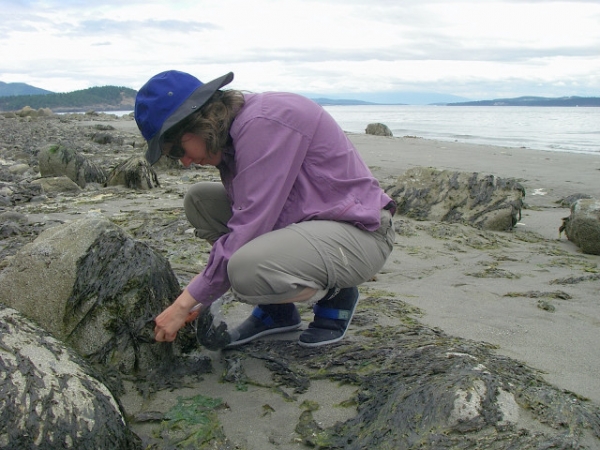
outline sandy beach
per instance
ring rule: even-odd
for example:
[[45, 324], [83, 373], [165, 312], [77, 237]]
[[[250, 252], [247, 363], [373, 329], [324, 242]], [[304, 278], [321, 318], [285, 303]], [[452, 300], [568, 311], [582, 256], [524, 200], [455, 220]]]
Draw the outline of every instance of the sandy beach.
[[[397, 177], [409, 169], [421, 166], [517, 179], [526, 189], [525, 205], [520, 222], [512, 232], [483, 231], [465, 225], [418, 221], [397, 215], [394, 219], [397, 235], [394, 251], [376, 279], [361, 286], [361, 301], [345, 342], [334, 347], [334, 351], [343, 351], [345, 345], [364, 342], [364, 331], [375, 323], [401, 327], [403, 321], [385, 311], [400, 302], [411, 307], [402, 307], [403, 313], [424, 326], [465, 340], [490, 344], [496, 352], [539, 371], [546, 382], [600, 405], [600, 348], [597, 341], [600, 334], [600, 280], [600, 256], [585, 255], [558, 230], [570, 209], [558, 202], [563, 198], [580, 192], [600, 199], [600, 155], [564, 153], [436, 141], [412, 137], [385, 138], [351, 133], [350, 138], [384, 188], [394, 183]], [[148, 397], [142, 396], [131, 386], [121, 400], [129, 417], [138, 418], [149, 411], [163, 414], [175, 406], [179, 399], [201, 395], [222, 400], [223, 407], [217, 410], [218, 421], [233, 449], [293, 449], [306, 448], [296, 432], [299, 419], [307, 404], [319, 403], [312, 415], [320, 427], [328, 427], [356, 416], [356, 406], [340, 406], [357, 394], [355, 385], [338, 383], [325, 379], [312, 379], [307, 390], [297, 394], [274, 383], [268, 360], [254, 354], [236, 350], [217, 352], [201, 351], [212, 360], [213, 372], [179, 389], [160, 391]], [[74, 220], [90, 211], [100, 212], [110, 218], [143, 211], [180, 208], [181, 196], [187, 187], [185, 180], [195, 180], [188, 174], [159, 172], [162, 187], [140, 194], [91, 202], [73, 202], [72, 211], [54, 214], [61, 220]], [[242, 390], [239, 383], [224, 380], [238, 357], [242, 361], [245, 377]], [[133, 431], [149, 436], [160, 428], [156, 421], [133, 420]], [[251, 311], [248, 305], [235, 304], [227, 310], [228, 322], [241, 320]], [[118, 120], [106, 122], [120, 131], [137, 134], [134, 121]], [[289, 341], [294, 347], [298, 331], [266, 339]], [[305, 306], [301, 310], [305, 325], [311, 320], [311, 312]]]
[[[439, 223], [414, 221], [400, 216], [395, 217], [398, 232], [394, 251], [376, 281], [362, 285], [363, 298], [371, 292], [382, 292], [413, 306], [415, 320], [453, 336], [494, 345], [497, 352], [540, 371], [545, 380], [561, 389], [573, 392], [596, 403], [600, 403], [600, 351], [597, 341], [600, 331], [600, 312], [598, 305], [600, 286], [598, 279], [568, 285], [554, 284], [558, 280], [600, 272], [600, 257], [583, 254], [557, 230], [570, 210], [556, 202], [569, 195], [582, 192], [600, 198], [600, 157], [593, 155], [558, 153], [516, 148], [506, 148], [427, 140], [412, 137], [388, 138], [351, 134], [351, 139], [384, 187], [406, 170], [418, 166], [486, 174], [518, 179], [526, 189], [525, 206], [521, 220], [513, 232], [485, 232], [461, 225], [446, 225], [443, 233], [439, 233]], [[218, 414], [227, 438], [244, 449], [273, 449], [303, 448], [295, 429], [303, 402], [312, 400], [321, 406], [313, 415], [320, 426], [327, 427], [354, 416], [355, 408], [339, 408], [341, 403], [356, 393], [355, 388], [326, 381], [312, 382], [308, 391], [290, 402], [268, 387], [272, 376], [259, 358], [246, 361], [245, 373], [253, 381], [247, 391], [235, 390], [232, 383], [222, 383], [230, 351], [210, 353], [216, 371], [202, 382], [181, 392], [158, 393], [144, 408], [163, 410], [174, 403], [176, 395], [191, 396], [200, 393], [223, 399], [228, 407]], [[346, 339], [350, 343], [360, 338], [361, 316], [370, 314], [368, 304], [359, 305], [356, 318]], [[227, 313], [231, 324], [243, 319], [250, 309], [247, 305], [239, 305]], [[295, 341], [297, 332], [270, 338]], [[127, 407], [135, 414], [136, 403], [133, 397]], [[303, 317], [307, 324], [312, 315], [304, 309]], [[139, 425], [140, 431], [151, 425]]]
[[[480, 265], [492, 262], [494, 255], [478, 251], [455, 254], [449, 259], [446, 250], [424, 233], [411, 237], [398, 236], [394, 252], [378, 281], [379, 285], [401, 295], [403, 300], [424, 310], [423, 322], [442, 329], [449, 334], [499, 345], [498, 351], [546, 372], [546, 379], [556, 385], [600, 402], [600, 349], [597, 344], [600, 333], [600, 282], [596, 281], [563, 289], [574, 294], [570, 301], [556, 301], [556, 312], [549, 313], [536, 307], [536, 300], [519, 297], [505, 297], [507, 292], [552, 291], [559, 287], [547, 284], [553, 279], [578, 274], [577, 267], [550, 267], [552, 258], [542, 254], [543, 246], [532, 248], [515, 238], [523, 231], [531, 231], [548, 239], [543, 245], [551, 245], [565, 255], [593, 270], [600, 270], [600, 257], [580, 253], [577, 247], [558, 233], [562, 217], [569, 217], [569, 208], [560, 207], [557, 201], [572, 194], [584, 193], [600, 199], [600, 156], [476, 145], [409, 138], [383, 138], [356, 134], [351, 137], [364, 159], [383, 184], [405, 170], [417, 166], [426, 166], [444, 170], [476, 172], [517, 179], [526, 189], [525, 206], [522, 219], [513, 233], [498, 233], [509, 245], [494, 252], [507, 256], [503, 266], [512, 273], [521, 275], [519, 279], [477, 280], [464, 275]], [[415, 239], [423, 254], [413, 254], [406, 250], [415, 246]]]
[[[350, 138], [383, 186], [391, 184], [406, 170], [420, 166], [453, 171], [476, 172], [517, 179], [526, 189], [525, 205], [521, 220], [513, 232], [482, 232], [465, 226], [451, 225], [452, 232], [445, 238], [432, 237], [437, 224], [396, 217], [410, 232], [397, 234], [395, 249], [376, 281], [362, 287], [390, 292], [422, 312], [417, 318], [423, 324], [443, 330], [447, 334], [494, 345], [498, 352], [541, 371], [549, 383], [600, 404], [600, 347], [597, 342], [600, 332], [600, 282], [596, 280], [567, 285], [553, 284], [557, 280], [600, 272], [600, 257], [584, 254], [558, 230], [570, 209], [559, 204], [560, 199], [580, 192], [600, 199], [600, 156], [427, 140], [416, 137], [380, 137], [363, 134], [350, 134]], [[219, 415], [229, 438], [253, 448], [285, 448], [298, 448], [293, 442], [293, 428], [300, 410], [272, 394], [265, 399], [265, 389], [256, 389], [257, 399], [249, 392], [232, 392], [231, 386], [216, 382], [207, 391], [224, 399], [231, 408]], [[324, 413], [318, 416], [325, 427], [347, 416], [352, 416], [352, 411], [325, 407], [327, 403], [334, 405], [353, 391], [324, 381], [321, 386], [314, 386], [305, 397], [320, 400]], [[554, 312], [541, 308], [533, 293], [552, 293], [558, 291], [567, 293], [570, 299], [551, 299]], [[270, 404], [277, 412], [270, 415], [270, 420], [247, 421], [261, 411], [263, 404]], [[485, 277], [486, 268], [500, 268], [506, 276]], [[242, 304], [231, 321], [239, 320], [250, 310]], [[269, 376], [259, 367], [255, 367], [257, 378]], [[351, 341], [358, 326], [354, 324], [347, 339]], [[217, 368], [221, 360], [218, 354], [212, 354]], [[276, 339], [295, 339], [293, 334]]]

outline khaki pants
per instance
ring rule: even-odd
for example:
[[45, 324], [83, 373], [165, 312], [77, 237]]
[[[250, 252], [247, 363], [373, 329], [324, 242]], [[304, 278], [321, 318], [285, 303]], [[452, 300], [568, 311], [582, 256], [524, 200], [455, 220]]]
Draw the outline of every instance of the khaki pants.
[[[255, 305], [262, 304], [284, 303], [308, 287], [318, 290], [321, 296], [332, 287], [344, 288], [358, 285], [372, 278], [383, 266], [393, 248], [394, 236], [391, 214], [388, 210], [381, 210], [381, 227], [374, 232], [365, 231], [344, 222], [317, 220], [303, 222], [264, 234], [247, 243], [232, 256], [228, 265], [228, 275], [234, 295], [241, 301]], [[195, 228], [197, 236], [212, 242], [228, 232], [227, 223], [232, 214], [231, 206], [222, 183], [202, 182], [192, 186], [185, 196], [184, 205], [187, 218]]]

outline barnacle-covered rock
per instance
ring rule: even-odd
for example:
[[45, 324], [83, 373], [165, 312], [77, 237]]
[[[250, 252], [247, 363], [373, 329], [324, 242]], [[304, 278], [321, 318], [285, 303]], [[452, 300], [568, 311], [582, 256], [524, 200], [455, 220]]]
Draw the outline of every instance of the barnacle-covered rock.
[[15, 310], [0, 305], [0, 405], [0, 448], [6, 449], [53, 448], [90, 449], [132, 449], [139, 448], [137, 437], [129, 430], [116, 399], [90, 366], [73, 351], [28, 320]]

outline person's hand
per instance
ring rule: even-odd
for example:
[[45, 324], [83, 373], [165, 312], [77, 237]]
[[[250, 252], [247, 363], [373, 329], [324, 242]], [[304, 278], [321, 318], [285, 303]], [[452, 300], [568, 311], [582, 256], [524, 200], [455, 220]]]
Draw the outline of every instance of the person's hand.
[[195, 319], [201, 311], [202, 307], [192, 312], [189, 311], [198, 304], [194, 298], [185, 289], [184, 292], [176, 299], [174, 303], [157, 316], [155, 320], [155, 329], [154, 327], [155, 340], [159, 342], [171, 342], [175, 340], [178, 331], [187, 323]]
[[193, 310], [190, 310], [186, 319], [185, 320], [185, 324], [190, 323], [195, 320], [202, 311], [206, 308], [204, 305], [199, 304], [198, 303], [199, 307]]

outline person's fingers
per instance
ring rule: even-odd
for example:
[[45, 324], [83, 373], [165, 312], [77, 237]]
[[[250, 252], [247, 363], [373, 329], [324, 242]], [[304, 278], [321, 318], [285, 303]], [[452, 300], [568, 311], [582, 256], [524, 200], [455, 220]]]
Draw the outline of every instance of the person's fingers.
[[196, 310], [189, 313], [185, 321], [187, 323], [189, 323], [196, 319], [200, 313], [200, 310]]
[[156, 342], [170, 342], [174, 341], [177, 335], [177, 332], [173, 333], [168, 333], [160, 327], [156, 326], [154, 330], [155, 338]]

